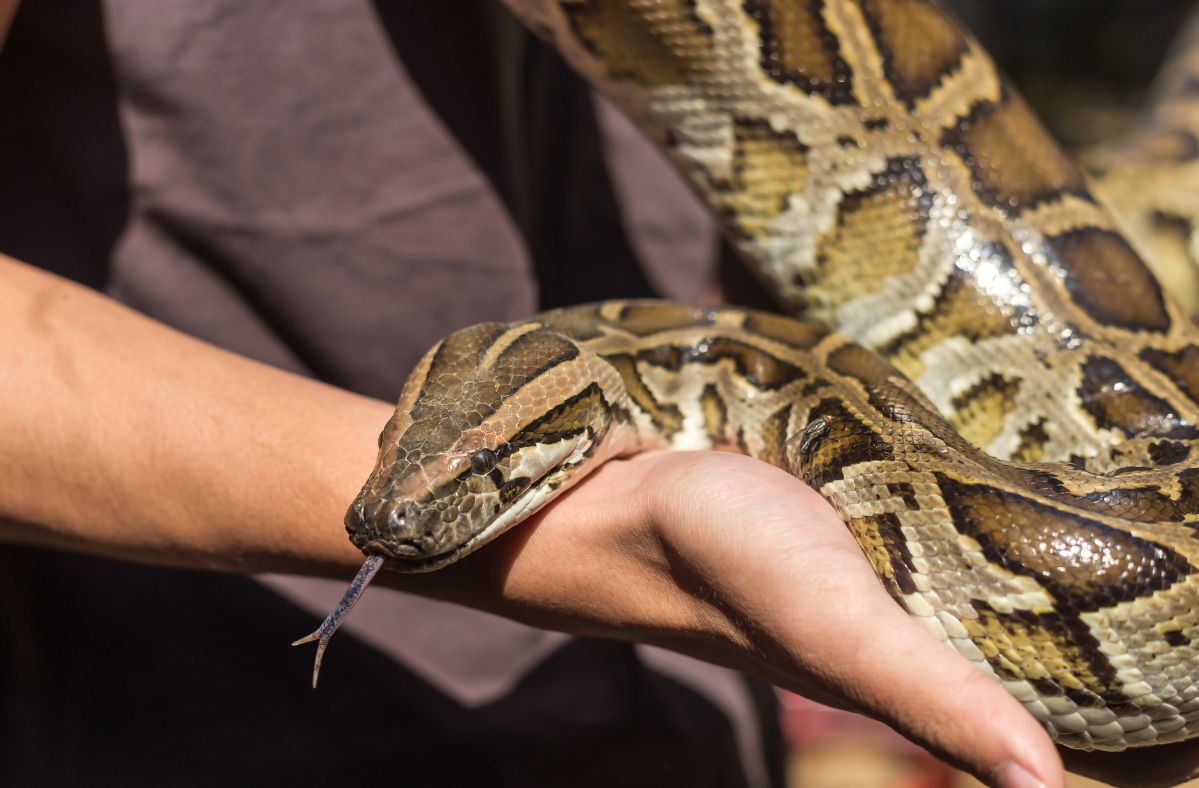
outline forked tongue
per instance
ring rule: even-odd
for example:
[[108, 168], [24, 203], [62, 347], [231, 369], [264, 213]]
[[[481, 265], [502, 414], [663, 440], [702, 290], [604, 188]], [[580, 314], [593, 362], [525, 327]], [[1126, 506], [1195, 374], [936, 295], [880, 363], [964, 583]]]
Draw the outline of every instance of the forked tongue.
[[312, 677], [312, 687], [316, 688], [320, 669], [324, 653], [331, 638], [338, 629], [383, 565], [385, 560], [382, 556], [375, 555], [367, 558], [341, 599], [330, 614], [325, 619], [316, 631], [290, 644], [296, 646], [319, 640], [316, 653]]

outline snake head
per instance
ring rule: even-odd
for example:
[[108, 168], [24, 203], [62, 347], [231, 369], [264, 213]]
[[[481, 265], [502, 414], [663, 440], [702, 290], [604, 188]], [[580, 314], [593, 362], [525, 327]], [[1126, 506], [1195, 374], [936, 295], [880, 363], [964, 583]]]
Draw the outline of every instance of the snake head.
[[424, 357], [404, 387], [397, 409], [381, 435], [377, 464], [344, 521], [353, 543], [367, 554], [384, 556], [391, 567], [403, 571], [428, 571], [457, 560], [530, 515], [574, 481], [608, 431], [613, 417], [600, 380], [608, 366], [569, 338], [536, 322], [509, 325], [492, 323], [467, 328], [446, 338]]

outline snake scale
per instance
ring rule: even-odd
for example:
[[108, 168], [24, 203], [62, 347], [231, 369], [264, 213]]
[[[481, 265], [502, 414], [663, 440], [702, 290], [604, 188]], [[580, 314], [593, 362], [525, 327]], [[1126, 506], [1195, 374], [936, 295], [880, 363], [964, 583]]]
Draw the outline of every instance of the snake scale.
[[[418, 364], [381, 439], [378, 464], [346, 517], [352, 541], [370, 557], [340, 605], [312, 637], [321, 648], [380, 566], [423, 572], [457, 560], [529, 515], [606, 459], [650, 448], [733, 447], [802, 477], [838, 510], [887, 590], [912, 617], [1007, 689], [1064, 746], [1110, 750], [1182, 740], [1199, 733], [1199, 338], [1186, 309], [1165, 290], [1120, 228], [1141, 207], [1133, 180], [1156, 167], [1176, 174], [1199, 164], [1199, 142], [1186, 128], [1199, 80], [1181, 78], [1142, 137], [1105, 162], [1095, 180], [1105, 194], [1124, 194], [1125, 218], [1117, 221], [981, 49], [938, 5], [924, 0], [509, 0], [518, 16], [652, 137], [720, 220], [727, 236], [791, 317], [730, 307], [701, 308], [646, 301], [585, 305], [542, 314], [525, 323], [472, 326], [443, 340]], [[1143, 251], [1153, 232], [1132, 232]]]

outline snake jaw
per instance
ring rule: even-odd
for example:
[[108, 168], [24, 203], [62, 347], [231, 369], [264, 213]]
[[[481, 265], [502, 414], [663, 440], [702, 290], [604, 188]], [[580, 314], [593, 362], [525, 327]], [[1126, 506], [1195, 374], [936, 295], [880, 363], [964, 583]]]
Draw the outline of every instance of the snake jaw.
[[312, 676], [312, 688], [316, 688], [324, 653], [332, 636], [339, 628], [363, 594], [365, 590], [383, 566], [386, 558], [379, 555], [371, 555], [366, 560], [333, 610], [324, 620], [317, 630], [293, 642], [293, 647], [318, 640]]

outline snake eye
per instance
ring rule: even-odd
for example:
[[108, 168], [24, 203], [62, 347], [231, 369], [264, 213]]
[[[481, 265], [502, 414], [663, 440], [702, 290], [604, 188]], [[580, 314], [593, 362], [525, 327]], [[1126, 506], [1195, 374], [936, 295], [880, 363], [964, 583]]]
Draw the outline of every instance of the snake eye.
[[470, 461], [472, 471], [478, 475], [483, 475], [488, 473], [495, 468], [497, 461], [496, 455], [490, 449], [481, 449], [472, 455]]

